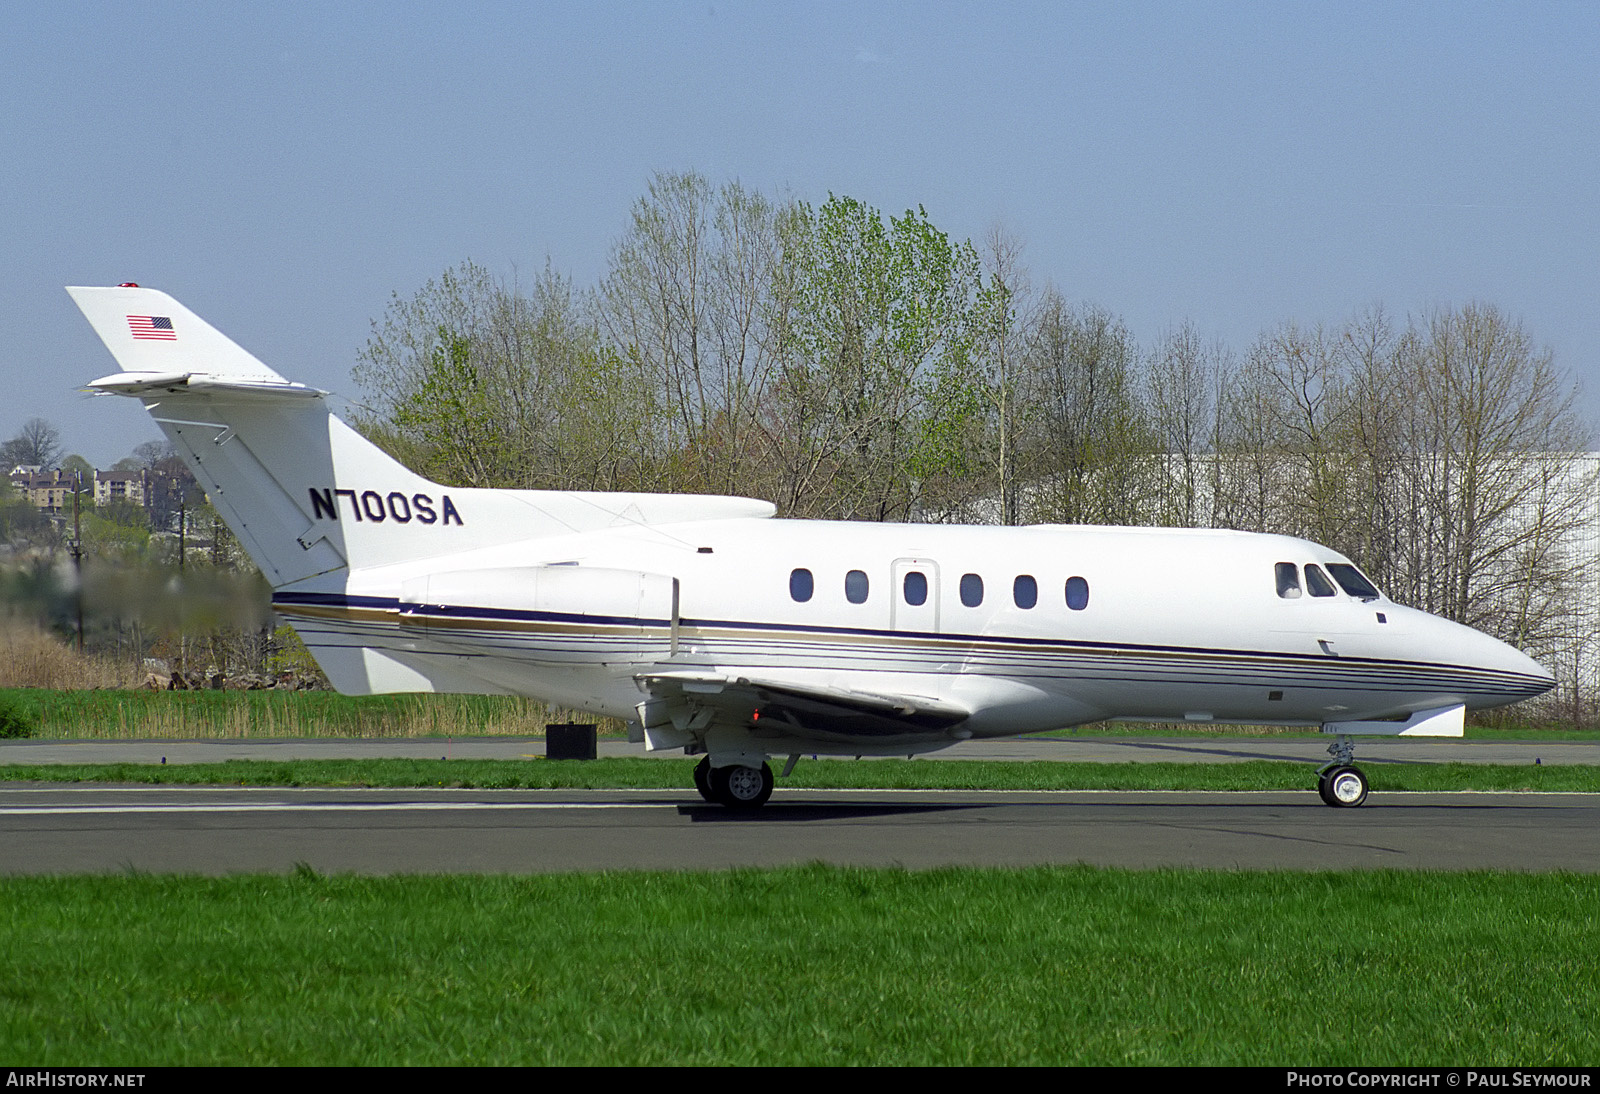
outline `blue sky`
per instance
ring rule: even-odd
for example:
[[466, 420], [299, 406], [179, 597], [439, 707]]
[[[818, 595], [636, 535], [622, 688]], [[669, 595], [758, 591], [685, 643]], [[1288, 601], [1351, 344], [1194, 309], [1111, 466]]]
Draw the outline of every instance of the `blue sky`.
[[1119, 314], [1146, 345], [1185, 319], [1242, 353], [1261, 330], [1284, 320], [1335, 323], [1377, 301], [1399, 316], [1479, 299], [1515, 315], [1580, 380], [1584, 412], [1600, 421], [1600, 4], [1046, 4], [714, 3], [236, 5], [67, 3], [30, 8], [0, 40], [0, 310], [6, 321], [0, 439], [37, 414], [57, 422], [68, 448], [104, 467], [157, 433], [134, 404], [76, 395], [75, 387], [115, 368], [61, 287], [133, 280], [167, 290], [284, 374], [358, 397], [348, 371], [386, 302], [469, 257], [504, 275], [552, 264], [591, 284], [653, 172], [688, 169], [817, 202], [844, 193], [892, 213], [920, 204], [952, 236], [978, 238], [997, 221], [1021, 239], [1034, 279]]

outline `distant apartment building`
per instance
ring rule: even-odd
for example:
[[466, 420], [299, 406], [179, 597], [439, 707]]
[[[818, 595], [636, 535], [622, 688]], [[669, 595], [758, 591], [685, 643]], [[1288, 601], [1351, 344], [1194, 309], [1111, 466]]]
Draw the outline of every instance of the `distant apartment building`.
[[150, 471], [142, 469], [133, 471], [96, 471], [94, 475], [94, 502], [97, 507], [119, 502], [127, 502], [143, 507], [148, 506], [151, 497], [152, 475]]
[[21, 466], [13, 470], [9, 476], [12, 487], [38, 509], [51, 514], [58, 514], [71, 509], [73, 492], [78, 486], [78, 477], [75, 473], [58, 470], [44, 471], [35, 466]]
[[149, 512], [152, 528], [158, 531], [176, 530], [182, 509], [193, 502], [190, 496], [193, 479], [185, 470], [167, 471], [146, 469], [95, 471], [91, 482], [86, 475], [81, 483], [77, 474], [70, 471], [44, 470], [36, 466], [20, 466], [10, 471], [9, 480], [16, 493], [41, 511], [54, 517], [70, 514], [74, 489], [83, 491], [82, 504], [105, 507], [124, 502]]

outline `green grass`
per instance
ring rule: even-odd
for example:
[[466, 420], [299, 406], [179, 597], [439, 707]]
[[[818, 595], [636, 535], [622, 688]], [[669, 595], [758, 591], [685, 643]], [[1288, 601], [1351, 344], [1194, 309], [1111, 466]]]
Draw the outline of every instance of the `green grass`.
[[[693, 760], [625, 758], [577, 762], [534, 760], [375, 760], [229, 761], [222, 763], [0, 765], [0, 782], [81, 782], [202, 785], [516, 788], [531, 789], [684, 789], [690, 787]], [[1315, 787], [1312, 763], [1257, 761], [1223, 764], [1111, 763], [891, 760], [863, 761], [825, 760], [802, 761], [788, 779], [778, 779], [779, 794], [786, 788], [853, 789], [1100, 790], [1306, 790]], [[1363, 767], [1375, 792], [1472, 790], [1600, 793], [1600, 765], [1370, 764]]]
[[1497, 874], [1138, 872], [1082, 867], [911, 872], [815, 866], [702, 874], [643, 873], [486, 878], [231, 877], [22, 878], [0, 881], [0, 1056], [17, 1065], [902, 1064], [1591, 1065], [1600, 1055], [1600, 985], [1592, 961], [1600, 946], [1600, 877]]
[[[1104, 722], [1041, 733], [1039, 736], [1066, 739], [1078, 737], [1121, 737], [1276, 739], [1288, 738], [1327, 739], [1317, 727], [1236, 725], [1215, 723], [1160, 723]], [[1464, 739], [1486, 741], [1541, 741], [1562, 742], [1600, 740], [1600, 729], [1571, 727], [1553, 723], [1528, 723], [1497, 719], [1493, 724], [1476, 724], [1470, 718], [1464, 732]]]
[[[622, 723], [548, 706], [535, 700], [503, 696], [434, 695], [343, 696], [333, 692], [81, 690], [0, 688], [0, 709], [14, 708], [36, 727], [33, 736], [46, 739], [220, 739], [298, 737], [396, 737], [542, 734], [547, 722], [598, 722], [603, 735], [622, 735]], [[1049, 732], [1051, 737], [1319, 737], [1316, 729], [1185, 724], [1103, 723]], [[1517, 722], [1501, 716], [1491, 725], [1468, 725], [1468, 739], [1573, 741], [1600, 739], [1600, 731]]]
[[[371, 738], [378, 737], [517, 735], [542, 734], [548, 721], [600, 721], [525, 698], [469, 695], [421, 695], [349, 696], [317, 691], [187, 691], [0, 689], [0, 699], [24, 713], [37, 727], [34, 737], [49, 739], [221, 739], [303, 737]], [[621, 726], [606, 724], [605, 729], [620, 732]]]

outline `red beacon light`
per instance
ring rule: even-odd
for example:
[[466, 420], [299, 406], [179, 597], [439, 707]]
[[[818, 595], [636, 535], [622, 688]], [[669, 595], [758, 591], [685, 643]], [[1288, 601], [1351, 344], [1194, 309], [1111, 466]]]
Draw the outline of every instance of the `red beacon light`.
[[137, 283], [131, 282], [118, 283], [120, 284], [116, 287], [130, 287], [135, 288], [140, 287]]

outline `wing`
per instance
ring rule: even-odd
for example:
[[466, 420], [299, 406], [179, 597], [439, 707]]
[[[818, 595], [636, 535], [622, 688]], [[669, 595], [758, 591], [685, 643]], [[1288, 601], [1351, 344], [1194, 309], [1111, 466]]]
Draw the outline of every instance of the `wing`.
[[683, 670], [642, 674], [635, 678], [650, 698], [638, 707], [645, 727], [671, 725], [680, 730], [700, 731], [715, 723], [743, 727], [760, 736], [767, 732], [829, 743], [912, 740], [942, 735], [971, 715], [969, 709], [943, 700], [908, 694], [891, 694], [784, 681]]

